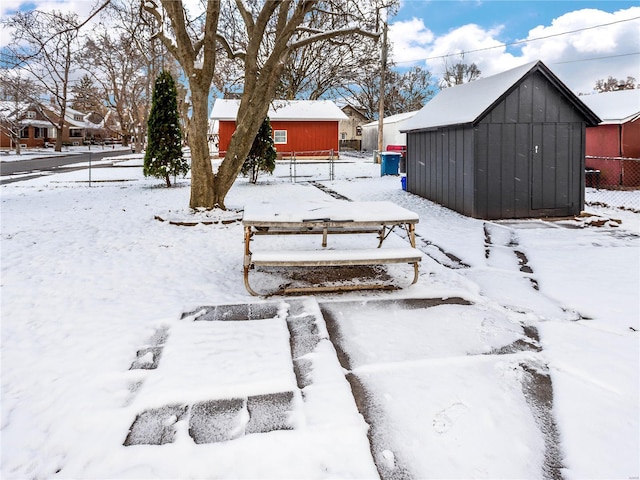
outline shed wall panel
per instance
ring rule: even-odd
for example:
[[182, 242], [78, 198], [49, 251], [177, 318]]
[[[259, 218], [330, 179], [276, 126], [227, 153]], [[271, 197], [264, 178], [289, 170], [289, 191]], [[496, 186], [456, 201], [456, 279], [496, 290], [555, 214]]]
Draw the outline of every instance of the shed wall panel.
[[616, 124], [608, 124], [587, 128], [586, 133], [586, 155], [592, 156], [617, 157], [621, 155], [620, 134], [620, 130], [621, 126]]
[[531, 143], [531, 128], [529, 124], [516, 124], [515, 129], [514, 161], [515, 165], [514, 170], [514, 183], [515, 187], [514, 200], [514, 218], [520, 218], [531, 216], [530, 203], [531, 194], [530, 191], [530, 165]]
[[[622, 141], [621, 139], [622, 147], [622, 156], [629, 158], [640, 158], [640, 117], [634, 121], [626, 123], [622, 125]], [[640, 177], [636, 177], [636, 183], [640, 178]]]

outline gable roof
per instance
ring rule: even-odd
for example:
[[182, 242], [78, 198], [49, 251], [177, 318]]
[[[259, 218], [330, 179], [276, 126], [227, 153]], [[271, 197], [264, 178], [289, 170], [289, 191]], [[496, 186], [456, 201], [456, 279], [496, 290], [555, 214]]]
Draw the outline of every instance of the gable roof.
[[[336, 121], [348, 119], [347, 115], [332, 101], [328, 100], [293, 100], [289, 101], [281, 100], [275, 100], [270, 106], [268, 113], [270, 120], [276, 120], [283, 121], [287, 120], [298, 121], [310, 120], [321, 121]], [[235, 121], [241, 100], [231, 99], [216, 99], [210, 115], [210, 119], [215, 120], [228, 120]]]
[[630, 90], [624, 90], [594, 94], [580, 97], [582, 101], [602, 119], [602, 124], [620, 124], [635, 120], [640, 118], [640, 89], [632, 89]]
[[601, 120], [584, 103], [540, 61], [534, 61], [496, 75], [479, 79], [469, 83], [447, 88], [441, 91], [418, 112], [404, 127], [403, 131], [424, 130], [447, 126], [474, 124], [480, 120], [513, 89], [523, 79], [536, 71], [540, 72], [587, 118], [589, 123], [596, 124]]

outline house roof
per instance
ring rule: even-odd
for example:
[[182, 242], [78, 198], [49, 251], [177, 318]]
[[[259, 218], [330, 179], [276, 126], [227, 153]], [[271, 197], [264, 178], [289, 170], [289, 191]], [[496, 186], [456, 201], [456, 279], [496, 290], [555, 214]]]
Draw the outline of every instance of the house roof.
[[635, 120], [640, 118], [640, 89], [632, 89], [630, 90], [624, 90], [594, 94], [580, 97], [582, 101], [602, 119], [602, 124], [620, 124]]
[[[336, 121], [348, 119], [347, 115], [332, 101], [328, 100], [293, 100], [289, 101], [281, 100], [275, 100], [270, 106], [268, 113], [270, 120], [278, 120], [283, 121], [287, 120], [296, 121], [310, 120], [321, 121]], [[210, 119], [215, 120], [236, 120], [238, 110], [240, 104], [240, 100], [230, 99], [216, 99], [210, 115]]]
[[472, 82], [443, 89], [417, 113], [411, 120], [407, 122], [402, 131], [424, 130], [447, 126], [474, 124], [480, 120], [515, 87], [525, 77], [536, 71], [540, 72], [563, 93], [565, 97], [577, 107], [595, 126], [601, 120], [563, 83], [540, 61], [535, 61], [489, 77], [482, 78]]
[[25, 114], [30, 110], [35, 110], [38, 108], [30, 103], [24, 102], [4, 101], [0, 101], [0, 120], [11, 122], [18, 122], [20, 126], [31, 126], [43, 128], [47, 128], [52, 126], [50, 122], [44, 119], [27, 118]]
[[[385, 125], [403, 122], [413, 117], [420, 111], [418, 110], [415, 111], [402, 113], [400, 114], [392, 115], [383, 119], [383, 126]], [[362, 126], [365, 127], [373, 127], [379, 125], [377, 120]]]

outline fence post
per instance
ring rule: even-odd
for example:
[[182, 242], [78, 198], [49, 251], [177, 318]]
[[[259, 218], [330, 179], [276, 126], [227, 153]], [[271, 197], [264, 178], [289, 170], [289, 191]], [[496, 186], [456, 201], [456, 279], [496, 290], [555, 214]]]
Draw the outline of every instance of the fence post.
[[335, 150], [331, 149], [330, 154], [330, 158], [329, 173], [330, 181], [333, 181], [334, 179], [335, 174], [334, 169], [334, 151]]

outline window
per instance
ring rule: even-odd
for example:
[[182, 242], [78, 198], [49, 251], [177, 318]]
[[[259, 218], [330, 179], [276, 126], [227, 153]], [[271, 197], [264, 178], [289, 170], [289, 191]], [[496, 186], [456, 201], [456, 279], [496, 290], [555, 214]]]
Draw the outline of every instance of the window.
[[29, 138], [29, 127], [25, 127], [21, 129], [20, 134], [20, 138]]
[[356, 129], [356, 136], [362, 136], [362, 128], [361, 126], [357, 126]]
[[80, 129], [70, 129], [69, 132], [69, 136], [72, 137], [82, 137], [82, 135], [83, 131]]
[[38, 127], [34, 127], [34, 138], [42, 138], [44, 129]]
[[274, 130], [274, 143], [277, 144], [286, 144], [287, 142], [287, 131], [285, 130]]
[[36, 117], [36, 112], [34, 111], [27, 111], [26, 113], [26, 117], [29, 119], [35, 119]]
[[340, 140], [345, 141], [347, 138], [347, 136], [346, 132], [341, 132], [340, 136]]
[[80, 114], [74, 114], [74, 120], [77, 121], [83, 121], [83, 116]]

